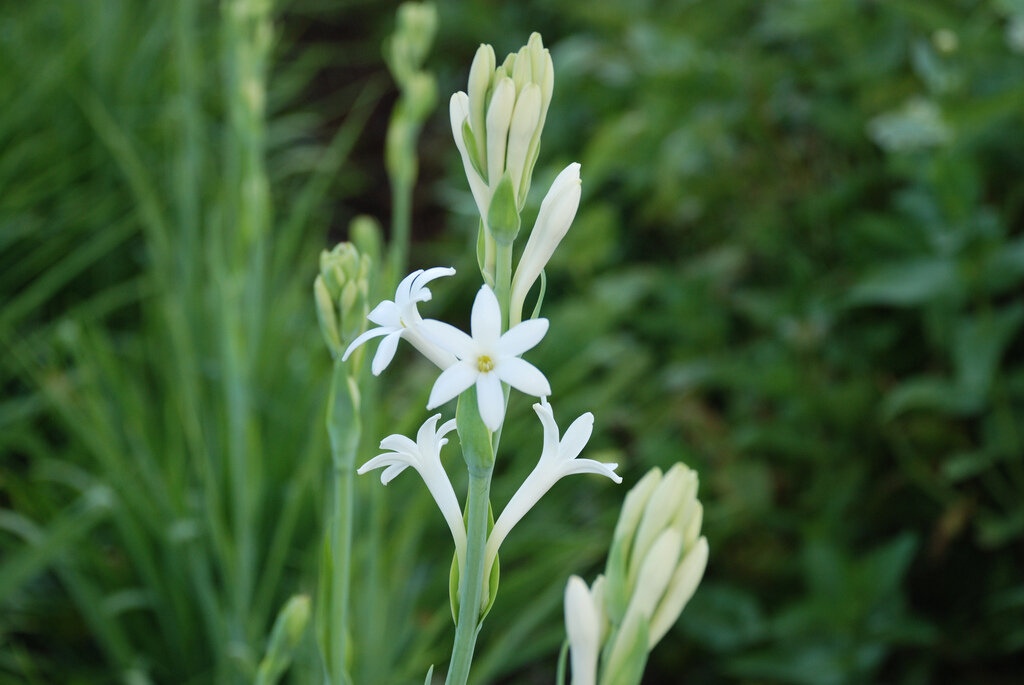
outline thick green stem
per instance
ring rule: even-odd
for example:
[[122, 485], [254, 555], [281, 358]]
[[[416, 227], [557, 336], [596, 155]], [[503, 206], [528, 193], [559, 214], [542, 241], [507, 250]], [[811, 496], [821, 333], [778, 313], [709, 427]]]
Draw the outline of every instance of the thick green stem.
[[348, 649], [348, 623], [354, 508], [354, 482], [355, 462], [361, 431], [361, 424], [358, 407], [358, 395], [353, 380], [348, 377], [346, 365], [336, 360], [327, 419], [332, 451], [333, 507], [330, 525], [330, 545], [332, 553], [329, 622], [330, 677], [332, 685], [348, 685], [352, 680], [346, 669], [346, 653]]
[[488, 526], [489, 494], [493, 464], [477, 469], [470, 469], [467, 511], [467, 557], [459, 595], [459, 613], [452, 654], [445, 685], [463, 685], [467, 682], [478, 632], [483, 584], [486, 539]]
[[501, 308], [503, 331], [509, 327], [509, 307], [512, 271], [512, 244], [504, 245], [499, 243], [497, 247], [497, 253], [495, 283], [495, 293]]

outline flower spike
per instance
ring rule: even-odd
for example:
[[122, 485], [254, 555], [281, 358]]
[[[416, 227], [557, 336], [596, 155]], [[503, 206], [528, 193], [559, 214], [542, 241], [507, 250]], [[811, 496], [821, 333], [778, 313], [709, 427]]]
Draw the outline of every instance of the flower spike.
[[541, 421], [544, 433], [542, 454], [536, 466], [510, 500], [494, 525], [486, 544], [485, 577], [491, 568], [500, 546], [509, 532], [559, 479], [568, 475], [580, 473], [592, 473], [606, 476], [618, 484], [623, 479], [614, 471], [617, 463], [602, 463], [594, 460], [577, 458], [591, 437], [594, 418], [592, 413], [587, 412], [576, 419], [561, 438], [550, 404], [544, 402], [534, 404], [533, 408]]
[[445, 436], [457, 427], [454, 418], [437, 427], [442, 414], [434, 414], [419, 429], [415, 442], [403, 435], [395, 434], [385, 437], [380, 443], [380, 448], [388, 451], [369, 460], [356, 471], [361, 475], [373, 469], [384, 468], [381, 474], [381, 483], [386, 485], [409, 466], [416, 469], [436, 502], [452, 533], [460, 568], [464, 563], [466, 544], [466, 533], [461, 508], [450, 481], [440, 459], [440, 449], [449, 442]]
[[417, 303], [429, 301], [432, 296], [427, 284], [434, 279], [455, 274], [455, 269], [448, 267], [436, 267], [431, 269], [414, 271], [403, 279], [396, 290], [395, 299], [382, 301], [366, 317], [379, 326], [363, 333], [354, 340], [345, 351], [342, 360], [346, 361], [354, 350], [372, 338], [383, 336], [371, 365], [372, 374], [379, 375], [393, 359], [400, 338], [404, 338], [439, 368], [445, 369], [456, 361], [455, 357], [422, 336], [419, 329], [423, 321], [418, 312]]
[[548, 319], [539, 318], [520, 323], [502, 334], [500, 307], [494, 292], [485, 284], [477, 294], [471, 313], [471, 336], [448, 324], [433, 320], [422, 321], [422, 333], [441, 348], [454, 355], [459, 360], [441, 372], [432, 389], [427, 408], [432, 409], [456, 397], [471, 386], [476, 385], [479, 413], [489, 431], [496, 431], [503, 421], [505, 412], [504, 394], [501, 385], [502, 381], [529, 395], [544, 397], [551, 393], [550, 385], [542, 372], [518, 356], [539, 343], [548, 330]]

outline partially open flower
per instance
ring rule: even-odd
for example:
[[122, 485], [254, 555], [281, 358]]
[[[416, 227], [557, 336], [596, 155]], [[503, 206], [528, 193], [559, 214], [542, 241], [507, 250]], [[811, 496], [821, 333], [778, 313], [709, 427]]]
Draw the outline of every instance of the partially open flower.
[[466, 532], [461, 509], [450, 481], [440, 459], [440, 449], [449, 442], [445, 436], [457, 427], [455, 419], [448, 421], [436, 428], [442, 414], [435, 414], [424, 423], [419, 430], [415, 442], [403, 435], [394, 434], [384, 438], [380, 444], [380, 448], [388, 451], [369, 460], [357, 470], [360, 475], [377, 468], [385, 468], [380, 477], [382, 484], [386, 485], [404, 470], [410, 466], [417, 470], [437, 504], [451, 531], [460, 567], [464, 564], [466, 544]]
[[558, 480], [572, 474], [592, 473], [605, 476], [619, 484], [622, 478], [614, 472], [617, 464], [577, 458], [591, 437], [594, 419], [593, 414], [587, 412], [576, 419], [561, 438], [549, 403], [534, 403], [533, 408], [543, 425], [543, 447], [541, 456], [536, 466], [508, 503], [496, 522], [488, 538], [486, 547], [485, 578], [493, 564], [500, 546], [509, 532]]
[[342, 357], [344, 362], [355, 349], [370, 339], [383, 336], [373, 360], [371, 368], [374, 375], [379, 375], [394, 357], [399, 339], [405, 338], [432, 362], [443, 369], [455, 362], [455, 357], [424, 337], [419, 329], [423, 321], [417, 309], [418, 302], [430, 301], [432, 295], [426, 284], [439, 277], [448, 276], [455, 274], [455, 269], [448, 267], [436, 267], [431, 269], [415, 271], [402, 280], [397, 289], [394, 301], [384, 300], [368, 314], [367, 318], [379, 327], [364, 332], [350, 344]]

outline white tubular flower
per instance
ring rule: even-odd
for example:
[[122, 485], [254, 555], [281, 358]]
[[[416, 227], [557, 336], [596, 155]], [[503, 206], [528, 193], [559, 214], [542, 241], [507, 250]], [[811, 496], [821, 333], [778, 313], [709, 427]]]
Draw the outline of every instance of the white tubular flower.
[[579, 576], [572, 575], [567, 584], [564, 597], [564, 618], [570, 650], [572, 685], [597, 685], [597, 664], [607, 622], [604, 615], [602, 594], [603, 576], [599, 576], [590, 589]]
[[432, 320], [423, 321], [420, 328], [425, 336], [459, 360], [441, 372], [431, 391], [427, 408], [432, 409], [456, 397], [471, 386], [476, 385], [479, 413], [489, 431], [496, 431], [503, 421], [505, 410], [504, 394], [501, 385], [502, 381], [526, 394], [542, 397], [551, 394], [550, 385], [541, 371], [518, 356], [539, 343], [548, 330], [548, 320], [540, 318], [518, 324], [502, 335], [500, 306], [492, 289], [484, 284], [476, 296], [471, 315], [471, 336], [448, 324]]
[[366, 317], [372, 322], [378, 324], [377, 328], [370, 329], [359, 336], [348, 346], [342, 358], [344, 362], [355, 349], [370, 339], [383, 336], [372, 362], [371, 368], [373, 375], [379, 375], [393, 359], [400, 338], [405, 338], [419, 351], [438, 367], [444, 369], [455, 363], [456, 359], [452, 354], [440, 348], [422, 335], [419, 329], [423, 321], [418, 313], [417, 304], [431, 300], [432, 296], [427, 284], [434, 279], [455, 274], [455, 269], [448, 267], [436, 267], [431, 269], [414, 271], [403, 279], [396, 290], [394, 301], [385, 300], [378, 304]]
[[572, 423], [560, 441], [558, 427], [549, 403], [534, 403], [533, 408], [541, 421], [543, 428], [543, 449], [538, 463], [505, 507], [495, 524], [487, 540], [485, 559], [485, 579], [489, 572], [500, 546], [509, 532], [555, 483], [563, 477], [573, 474], [591, 473], [606, 476], [618, 484], [623, 479], [614, 472], [617, 463], [601, 463], [592, 459], [576, 459], [592, 436], [594, 417], [590, 412], [583, 414]]
[[435, 428], [442, 414], [434, 414], [419, 429], [415, 442], [403, 435], [395, 434], [385, 437], [380, 443], [380, 448], [388, 451], [369, 460], [358, 469], [357, 473], [361, 475], [371, 470], [382, 468], [381, 481], [385, 486], [410, 465], [418, 472], [437, 504], [451, 532], [456, 549], [459, 568], [463, 568], [466, 545], [466, 532], [461, 508], [452, 486], [440, 459], [440, 449], [449, 442], [444, 436], [456, 428], [456, 421], [452, 419]]
[[522, 306], [527, 294], [569, 229], [579, 206], [581, 194], [580, 163], [571, 163], [555, 179], [542, 202], [537, 219], [518, 264], [512, 284], [511, 299], [513, 312], [521, 312]]

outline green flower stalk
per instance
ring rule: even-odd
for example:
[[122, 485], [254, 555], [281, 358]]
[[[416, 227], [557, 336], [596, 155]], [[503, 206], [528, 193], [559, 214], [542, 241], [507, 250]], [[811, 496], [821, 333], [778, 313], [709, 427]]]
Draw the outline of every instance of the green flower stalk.
[[[380, 301], [366, 317], [377, 326], [357, 336], [340, 355], [342, 363], [372, 339], [380, 339], [370, 369], [377, 376], [391, 363], [400, 340], [405, 340], [440, 370], [427, 400], [427, 409], [439, 409], [457, 398], [455, 422], [436, 413], [421, 426], [415, 440], [401, 435], [389, 435], [379, 442], [383, 452], [362, 465], [358, 473], [380, 468], [384, 485], [412, 466], [434, 498], [454, 540], [455, 558], [450, 575], [451, 600], [456, 627], [446, 685], [466, 685], [479, 629], [496, 597], [500, 568], [497, 551], [511, 530], [558, 480], [570, 474], [592, 473], [620, 482], [614, 465], [578, 458], [591, 436], [595, 418], [588, 412], [577, 418], [561, 436], [548, 397], [553, 391], [544, 373], [523, 358], [548, 332], [548, 320], [535, 317], [522, 322], [522, 301], [513, 302], [513, 247], [520, 230], [520, 214], [528, 193], [553, 84], [553, 67], [538, 33], [524, 47], [496, 67], [491, 46], [481, 46], [470, 72], [468, 93], [456, 93], [451, 100], [452, 129], [480, 215], [478, 254], [483, 281], [472, 306], [469, 333], [420, 314], [420, 305], [433, 299], [429, 283], [456, 273], [450, 266], [415, 270], [399, 283], [393, 299]], [[533, 407], [544, 428], [544, 440], [538, 464], [494, 522], [489, 491], [511, 390], [541, 399]], [[524, 298], [571, 224], [580, 200], [579, 164], [573, 163], [561, 174], [548, 193], [519, 264], [519, 294]], [[441, 449], [456, 428], [468, 474], [468, 491], [464, 510], [442, 463]], [[392, 67], [393, 72], [408, 95], [414, 71]], [[328, 324], [325, 337], [335, 353], [342, 348]], [[391, 44], [394, 55], [419, 54], [411, 45], [402, 50]], [[348, 258], [348, 273], [354, 271], [352, 257]], [[397, 172], [395, 187], [404, 181]], [[323, 291], [331, 284], [325, 276]]]
[[314, 298], [322, 335], [334, 361], [331, 387], [326, 421], [332, 450], [332, 510], [327, 528], [323, 554], [318, 612], [319, 641], [328, 681], [334, 685], [348, 684], [352, 681], [346, 669], [349, 656], [348, 619], [354, 507], [354, 482], [355, 460], [362, 429], [358, 381], [362, 360], [361, 355], [348, 362], [343, 357], [344, 347], [364, 331], [368, 308], [367, 301], [372, 263], [368, 255], [362, 255], [352, 243], [341, 243], [331, 250], [321, 252], [320, 271], [314, 282]]
[[[700, 533], [703, 509], [697, 497], [698, 479], [696, 473], [678, 462], [666, 474], [654, 468], [627, 494], [614, 535], [605, 572], [589, 589], [577, 575], [570, 578], [565, 595], [565, 618], [571, 657], [572, 685], [634, 685], [640, 682], [648, 655], [673, 625], [694, 593], [704, 573], [708, 555], [707, 541]], [[598, 679], [598, 658], [601, 666]]]
[[433, 41], [437, 24], [437, 11], [432, 3], [406, 2], [398, 8], [396, 32], [385, 43], [385, 60], [399, 89], [399, 97], [390, 120], [385, 143], [385, 161], [392, 188], [392, 237], [388, 262], [391, 283], [398, 280], [398, 274], [404, 270], [407, 257], [410, 232], [412, 193], [418, 171], [416, 145], [424, 122], [436, 105], [437, 95], [436, 81], [433, 76], [422, 68]]

